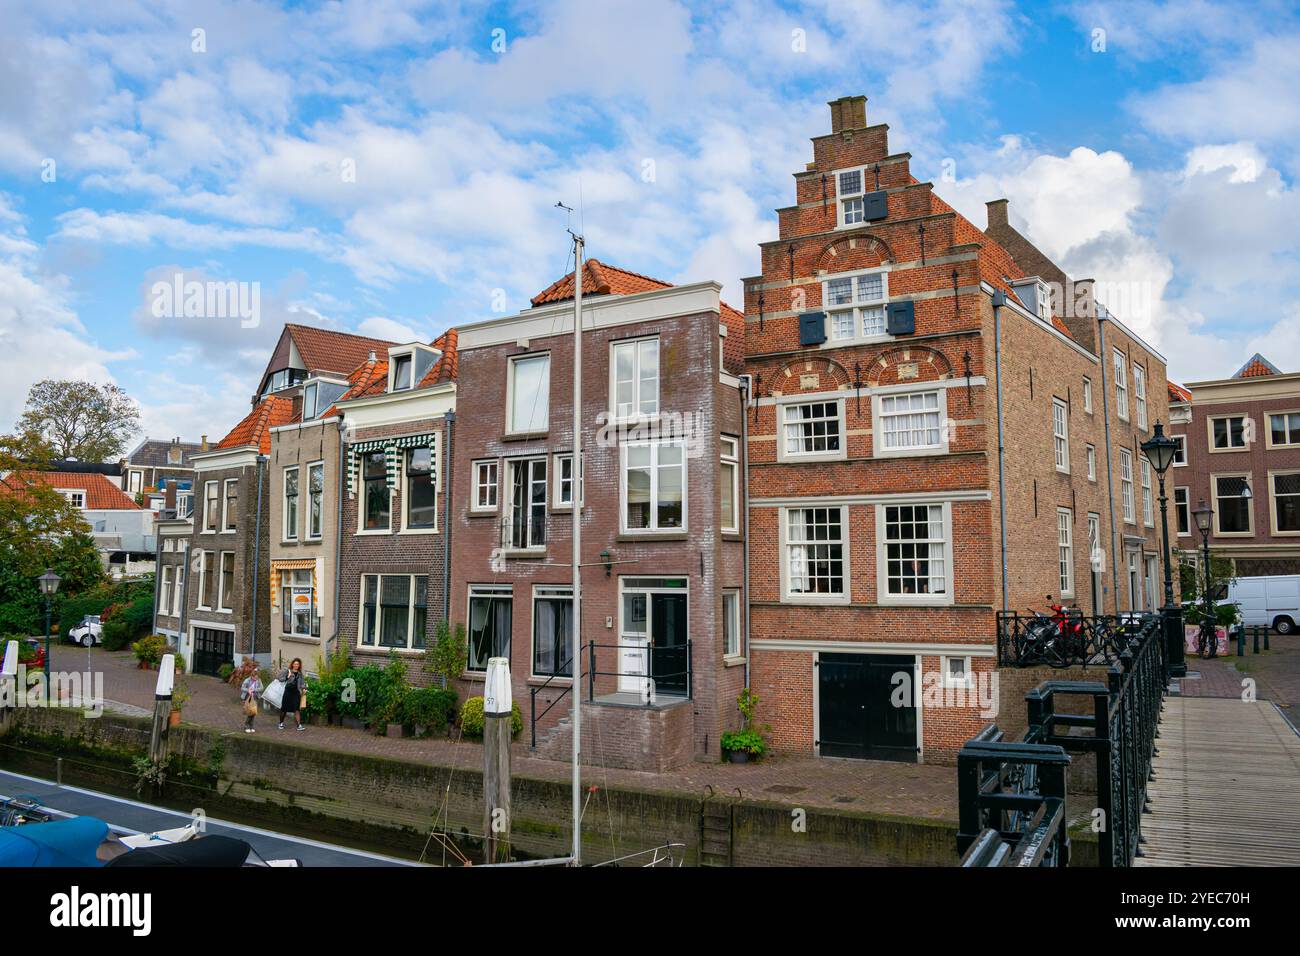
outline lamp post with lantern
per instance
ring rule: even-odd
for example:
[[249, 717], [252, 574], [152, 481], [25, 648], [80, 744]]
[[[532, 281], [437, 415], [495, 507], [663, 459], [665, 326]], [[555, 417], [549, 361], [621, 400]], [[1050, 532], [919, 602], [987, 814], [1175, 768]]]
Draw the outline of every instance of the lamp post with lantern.
[[1166, 472], [1173, 462], [1179, 445], [1173, 438], [1165, 435], [1163, 423], [1156, 421], [1152, 437], [1139, 445], [1158, 476], [1164, 567], [1164, 605], [1162, 609], [1163, 624], [1165, 631], [1167, 677], [1180, 678], [1186, 676], [1182, 607], [1175, 602], [1172, 577], [1171, 553], [1167, 519]]
[[45, 643], [44, 666], [45, 694], [46, 705], [50, 704], [51, 696], [51, 653], [50, 648], [52, 603], [59, 586], [61, 579], [52, 569], [47, 569], [45, 573], [38, 578], [39, 587], [44, 600], [45, 620]]

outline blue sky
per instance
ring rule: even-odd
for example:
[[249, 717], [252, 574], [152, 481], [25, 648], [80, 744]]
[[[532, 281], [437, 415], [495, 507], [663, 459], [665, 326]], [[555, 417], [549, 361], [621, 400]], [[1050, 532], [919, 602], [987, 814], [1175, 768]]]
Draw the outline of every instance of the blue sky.
[[[117, 382], [140, 402], [145, 433], [220, 436], [241, 415], [283, 321], [307, 322], [399, 340], [430, 339], [450, 325], [518, 308], [565, 269], [567, 245], [557, 199], [580, 208], [591, 256], [672, 281], [717, 279], [737, 304], [741, 279], [758, 271], [757, 243], [775, 235], [774, 208], [792, 201], [792, 175], [812, 156], [807, 138], [829, 131], [827, 99], [866, 93], [870, 122], [889, 122], [893, 149], [913, 152], [913, 171], [982, 228], [985, 200], [1009, 196], [1013, 221], [1069, 272], [1133, 292], [1115, 311], [1168, 355], [1172, 377], [1188, 381], [1228, 374], [1257, 349], [1288, 371], [1300, 368], [1300, 96], [1300, 13], [1294, 3], [1024, 3], [983, 0], [740, 0], [696, 5], [659, 0], [450, 3], [389, 0], [320, 3], [200, 2], [36, 5], [0, 0], [0, 384], [0, 431], [11, 427], [31, 383], [46, 376]], [[179, 271], [188, 279], [258, 283], [261, 323], [246, 329], [235, 319], [154, 317], [151, 286]]]

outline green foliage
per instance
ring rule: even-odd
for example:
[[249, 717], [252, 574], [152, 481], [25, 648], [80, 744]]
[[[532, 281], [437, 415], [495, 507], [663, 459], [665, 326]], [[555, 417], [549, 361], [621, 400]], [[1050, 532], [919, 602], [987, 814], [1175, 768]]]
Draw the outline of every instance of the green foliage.
[[457, 623], [453, 631], [446, 619], [437, 621], [434, 630], [434, 642], [426, 649], [425, 660], [430, 670], [441, 677], [444, 688], [448, 679], [459, 677], [464, 670], [467, 661], [468, 641], [464, 623]]
[[152, 575], [126, 582], [102, 583], [74, 596], [62, 599], [58, 613], [61, 633], [65, 634], [89, 615], [117, 617], [128, 625], [128, 639], [137, 637], [151, 626], [154, 594]]
[[234, 665], [231, 663], [225, 663], [220, 666], [218, 670], [218, 676], [220, 680], [228, 683], [230, 677], [234, 670]]
[[183, 678], [179, 678], [176, 682], [173, 688], [171, 707], [172, 711], [181, 711], [184, 705], [192, 696], [192, 692], [188, 681]]
[[[467, 699], [460, 709], [460, 726], [464, 735], [472, 737], [483, 737], [485, 724], [484, 705], [483, 696], [475, 696]], [[523, 729], [523, 719], [518, 703], [512, 703], [512, 737], [517, 737]]]
[[124, 650], [130, 643], [131, 635], [130, 630], [122, 620], [113, 620], [102, 625], [102, 643], [105, 650], [114, 652]]
[[454, 691], [440, 688], [418, 688], [412, 690], [406, 695], [403, 706], [401, 721], [404, 725], [425, 727], [427, 735], [440, 735], [445, 733], [453, 720], [457, 696]]
[[132, 644], [132, 649], [137, 661], [156, 667], [160, 662], [163, 654], [167, 651], [169, 646], [166, 637], [160, 634], [153, 634], [139, 639]]
[[119, 386], [108, 384], [98, 385], [80, 380], [41, 380], [30, 388], [19, 428], [28, 435], [39, 435], [58, 458], [77, 458], [84, 461], [107, 461], [119, 458], [127, 440], [138, 428], [139, 420], [138, 405]]
[[28, 642], [25, 635], [15, 633], [0, 637], [0, 658], [2, 658], [8, 643], [16, 640], [18, 647], [18, 663], [23, 664], [29, 664], [35, 660], [39, 652], [36, 646]]
[[754, 720], [759, 699], [749, 688], [745, 688], [737, 697], [737, 706], [742, 718], [742, 728], [737, 731], [727, 731], [720, 735], [720, 745], [723, 751], [738, 751], [745, 752], [757, 757], [763, 755], [768, 749], [767, 735], [772, 731], [769, 725], [755, 725]]

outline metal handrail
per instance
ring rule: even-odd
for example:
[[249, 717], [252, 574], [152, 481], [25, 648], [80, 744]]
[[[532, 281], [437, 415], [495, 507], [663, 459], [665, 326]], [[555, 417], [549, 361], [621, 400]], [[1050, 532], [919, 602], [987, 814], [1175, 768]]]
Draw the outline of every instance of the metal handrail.
[[[537, 723], [544, 718], [549, 711], [573, 689], [573, 681], [580, 679], [571, 674], [567, 676], [559, 673], [551, 674], [542, 684], [530, 688], [530, 719], [531, 749], [535, 750], [537, 745]], [[572, 682], [563, 688], [556, 698], [549, 703], [542, 713], [538, 715], [536, 702], [538, 692], [546, 689], [556, 678], [567, 679]], [[572, 658], [564, 662], [563, 666], [573, 664]]]
[[[669, 678], [684, 677], [686, 685], [686, 699], [693, 699], [692, 642], [688, 639], [684, 644], [668, 648], [657, 648], [652, 644], [630, 644], [621, 642], [612, 644], [598, 644], [594, 641], [587, 644], [589, 658], [588, 677], [588, 701], [595, 700], [595, 680], [596, 676], [632, 677], [655, 681]], [[646, 672], [642, 673], [619, 670], [609, 671], [598, 670], [596, 666], [596, 652], [597, 648], [619, 650], [631, 648], [647, 651]], [[685, 669], [654, 675], [652, 662], [655, 652], [665, 652], [682, 653], [685, 657]]]
[[1059, 615], [1038, 615], [996, 611], [998, 662], [1000, 667], [1032, 667], [1036, 666], [1067, 667], [1109, 666], [1118, 660], [1120, 653], [1159, 616], [1155, 614], [1128, 615], [1085, 615], [1077, 609], [1067, 609]]

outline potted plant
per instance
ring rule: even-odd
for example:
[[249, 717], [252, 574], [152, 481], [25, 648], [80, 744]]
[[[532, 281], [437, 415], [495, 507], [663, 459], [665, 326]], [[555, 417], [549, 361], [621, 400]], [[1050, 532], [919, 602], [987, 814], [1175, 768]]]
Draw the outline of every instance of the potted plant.
[[754, 722], [755, 711], [759, 698], [746, 687], [737, 698], [737, 705], [742, 717], [742, 728], [737, 731], [724, 732], [720, 739], [720, 746], [731, 763], [746, 763], [752, 758], [760, 758], [767, 750], [766, 734], [771, 731], [768, 725], [757, 726]]
[[192, 695], [187, 681], [183, 679], [177, 681], [173, 689], [169, 719], [169, 726], [177, 726], [181, 721], [182, 711], [184, 704]]

